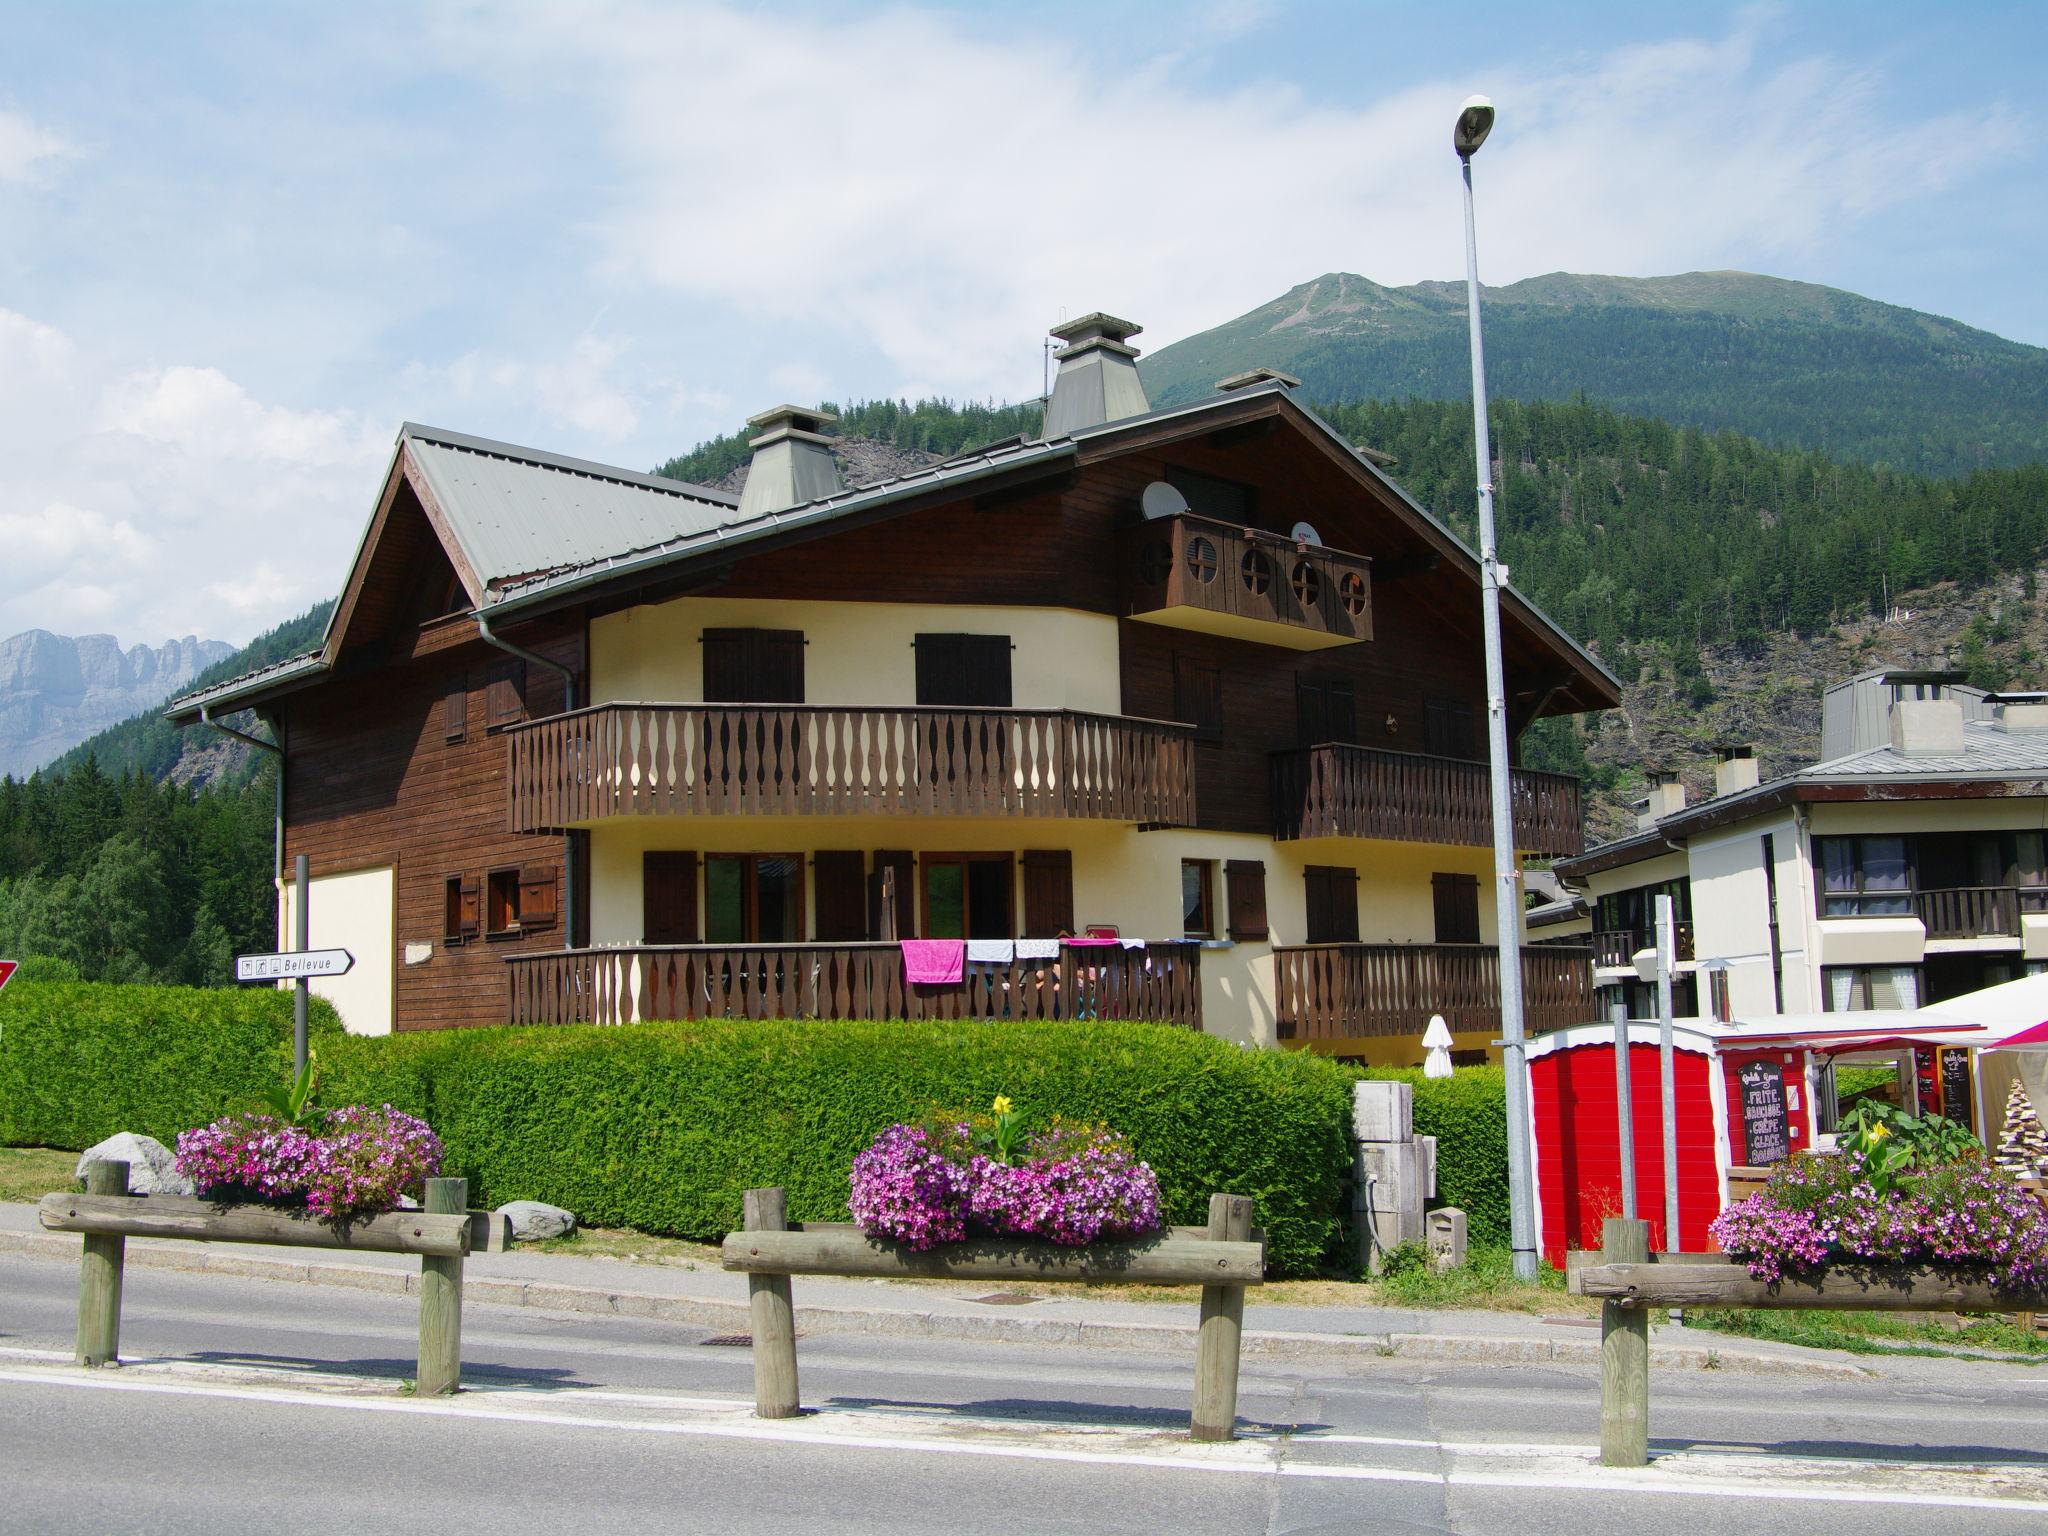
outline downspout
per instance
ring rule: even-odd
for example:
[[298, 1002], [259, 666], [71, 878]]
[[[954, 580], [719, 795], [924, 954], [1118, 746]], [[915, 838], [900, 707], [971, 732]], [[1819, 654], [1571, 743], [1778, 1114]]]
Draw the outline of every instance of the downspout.
[[[565, 713], [578, 708], [576, 676], [572, 668], [512, 642], [492, 632], [486, 613], [480, 607], [475, 614], [479, 634], [486, 643], [530, 664], [550, 670], [559, 675], [563, 683]], [[573, 831], [564, 831], [563, 884], [564, 949], [576, 948], [577, 924], [575, 845]]]
[[[274, 783], [274, 854], [273, 887], [281, 899], [284, 850], [284, 788], [285, 756], [281, 744], [265, 740], [212, 719], [207, 705], [201, 704], [199, 712], [200, 723], [256, 749], [269, 753], [277, 759], [277, 771]], [[275, 734], [281, 734], [275, 722], [262, 716]]]

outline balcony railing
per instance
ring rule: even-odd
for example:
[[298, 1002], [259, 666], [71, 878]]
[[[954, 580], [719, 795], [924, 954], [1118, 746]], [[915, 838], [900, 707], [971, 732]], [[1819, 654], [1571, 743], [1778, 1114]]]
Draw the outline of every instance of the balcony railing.
[[1372, 638], [1370, 558], [1190, 514], [1149, 520], [1125, 534], [1122, 549], [1127, 614], [1133, 617], [1218, 633], [1248, 635], [1273, 644], [1306, 648]]
[[799, 706], [727, 706], [613, 703], [536, 721], [507, 731], [512, 830], [537, 833], [622, 816], [768, 815], [1088, 818], [1172, 826], [1192, 825], [1194, 819], [1193, 728], [1181, 724], [1075, 712], [992, 709], [863, 709]]
[[[1489, 847], [1492, 839], [1490, 788], [1486, 763], [1338, 744], [1272, 754], [1271, 787], [1276, 839], [1336, 836]], [[1515, 844], [1525, 852], [1553, 856], [1577, 854], [1584, 845], [1579, 780], [1568, 775], [1517, 769], [1510, 775]]]
[[[1421, 1036], [1433, 1014], [1441, 1014], [1453, 1032], [1500, 1031], [1499, 952], [1491, 945], [1334, 944], [1275, 948], [1278, 1039], [1299, 1042], [1370, 1037]], [[1548, 1031], [1594, 1019], [1591, 950], [1582, 946], [1546, 945], [1524, 949], [1521, 957], [1525, 1021], [1529, 1031]]]
[[[2045, 893], [2021, 890], [2008, 886], [1931, 889], [1915, 893], [1914, 906], [1929, 939], [2002, 936], [2017, 937], [2021, 931], [2022, 896], [2038, 898]], [[2038, 905], [2029, 905], [2023, 910], [2038, 910]]]
[[[1628, 968], [1633, 966], [1633, 956], [1643, 949], [1655, 947], [1656, 939], [1654, 929], [1627, 928], [1594, 932], [1592, 939], [1596, 966], [1607, 968]], [[1682, 962], [1695, 960], [1694, 926], [1691, 919], [1674, 923], [1675, 959]]]
[[907, 985], [900, 946], [890, 943], [605, 948], [507, 955], [509, 986], [508, 1021], [517, 1024], [617, 1023], [714, 1018], [971, 1019], [991, 1020], [1110, 1019], [1164, 1022], [1201, 1028], [1200, 946], [1190, 943], [1149, 944], [1141, 950], [1113, 946], [1063, 947], [1056, 958], [967, 965], [960, 985]]

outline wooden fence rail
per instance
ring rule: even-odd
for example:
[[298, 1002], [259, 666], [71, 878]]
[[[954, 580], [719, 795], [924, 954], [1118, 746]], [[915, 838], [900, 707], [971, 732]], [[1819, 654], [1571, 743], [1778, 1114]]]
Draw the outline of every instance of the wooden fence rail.
[[[1442, 1014], [1453, 1032], [1499, 1030], [1500, 1015], [1498, 951], [1491, 945], [1413, 945], [1334, 944], [1275, 948], [1277, 1035], [1284, 1041], [1420, 1035], [1432, 1014]], [[1593, 1018], [1591, 950], [1583, 946], [1531, 945], [1521, 955], [1525, 1016], [1528, 1029], [1542, 1031], [1588, 1022]]]
[[1185, 826], [1194, 824], [1194, 731], [1185, 724], [1063, 710], [969, 709], [868, 709], [804, 706], [605, 703], [506, 730], [511, 829], [523, 832], [555, 831], [612, 817], [713, 815], [932, 816], [1104, 819], [1150, 825]]
[[[1493, 826], [1487, 763], [1334, 743], [1274, 753], [1270, 760], [1270, 786], [1276, 838], [1351, 837], [1490, 847]], [[1512, 820], [1517, 848], [1551, 857], [1576, 854], [1584, 847], [1580, 781], [1570, 775], [1517, 769], [1511, 775]]]
[[1064, 947], [1056, 957], [969, 964], [957, 985], [911, 985], [904, 980], [902, 950], [894, 943], [806, 944], [738, 946], [651, 946], [528, 953], [507, 956], [510, 1023], [606, 1023], [707, 1018], [988, 1019], [1119, 1019], [1201, 1026], [1200, 948], [1197, 944], [1167, 942], [1134, 949], [1110, 946]]
[[128, 1192], [129, 1163], [96, 1159], [87, 1165], [85, 1194], [47, 1194], [38, 1205], [39, 1223], [47, 1230], [83, 1233], [76, 1359], [81, 1367], [117, 1364], [126, 1239], [131, 1236], [214, 1242], [274, 1244], [420, 1255], [422, 1263], [417, 1391], [421, 1396], [452, 1393], [459, 1388], [463, 1264], [471, 1246], [475, 1215], [466, 1210], [466, 1179], [427, 1179], [423, 1210], [367, 1216], [337, 1227], [300, 1211]]
[[1264, 1240], [1251, 1226], [1252, 1202], [1248, 1196], [1212, 1194], [1207, 1229], [1173, 1228], [1140, 1240], [1068, 1247], [1037, 1239], [996, 1239], [950, 1244], [920, 1252], [868, 1236], [851, 1223], [787, 1223], [785, 1190], [770, 1187], [745, 1192], [743, 1229], [725, 1237], [721, 1267], [749, 1275], [758, 1417], [791, 1417], [801, 1411], [790, 1278], [797, 1274], [895, 1278], [948, 1278], [1007, 1283], [1052, 1281], [1097, 1284], [1200, 1284], [1202, 1288], [1191, 1431], [1196, 1441], [1222, 1441], [1234, 1438], [1244, 1287], [1264, 1283]]

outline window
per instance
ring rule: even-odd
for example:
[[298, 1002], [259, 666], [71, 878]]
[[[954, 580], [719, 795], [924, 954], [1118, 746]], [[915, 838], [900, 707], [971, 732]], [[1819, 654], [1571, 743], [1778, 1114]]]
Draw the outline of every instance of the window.
[[1350, 684], [1296, 678], [1297, 744], [1304, 747], [1330, 743], [1356, 742], [1357, 738], [1354, 692]]
[[1430, 697], [1425, 700], [1424, 750], [1427, 755], [1472, 760], [1479, 758], [1475, 713], [1471, 705], [1459, 700], [1440, 697]]
[[804, 702], [804, 636], [802, 631], [743, 628], [706, 628], [701, 637], [703, 660], [703, 695], [706, 703], [774, 703], [797, 704]]
[[1177, 653], [1173, 658], [1174, 702], [1174, 719], [1195, 726], [1195, 736], [1198, 741], [1217, 741], [1222, 739], [1224, 727], [1222, 704], [1221, 667], [1202, 664]]
[[487, 706], [486, 715], [488, 725], [494, 727], [518, 722], [525, 717], [526, 666], [523, 660], [512, 659], [493, 664], [489, 670], [486, 691]]
[[1309, 866], [1304, 869], [1307, 943], [1358, 943], [1357, 870], [1345, 867]]
[[516, 935], [520, 930], [520, 877], [517, 868], [501, 868], [488, 872], [485, 897], [487, 937], [495, 938]]
[[1478, 878], [1470, 874], [1436, 873], [1431, 876], [1434, 908], [1435, 940], [1440, 944], [1480, 942]]
[[1821, 910], [1822, 917], [1904, 915], [1912, 913], [1911, 873], [1903, 836], [1853, 836], [1817, 838], [1822, 875]]
[[820, 850], [812, 856], [815, 899], [815, 938], [820, 942], [858, 942], [867, 938], [866, 883], [866, 860], [860, 850]]
[[643, 853], [643, 942], [650, 945], [691, 944], [697, 942], [697, 855], [690, 851], [655, 850]]
[[455, 945], [476, 939], [480, 923], [480, 895], [478, 883], [473, 879], [457, 875], [448, 877], [445, 885], [444, 908], [444, 943]]
[[1013, 936], [1011, 856], [1006, 853], [982, 854], [929, 854], [922, 857], [922, 930], [925, 937], [990, 939]]
[[459, 675], [448, 684], [443, 696], [442, 715], [442, 726], [445, 743], [463, 742], [467, 731], [468, 693], [466, 677]]
[[1164, 472], [1166, 481], [1181, 492], [1191, 511], [1197, 515], [1242, 526], [1251, 526], [1256, 510], [1256, 493], [1252, 486], [1179, 466], [1167, 465]]
[[1186, 937], [1209, 938], [1215, 937], [1213, 889], [1214, 861], [1183, 859], [1181, 863], [1181, 902], [1183, 913], [1183, 930]]
[[714, 944], [801, 943], [804, 937], [803, 877], [804, 861], [800, 854], [707, 855], [704, 861], [705, 939]]
[[1873, 1009], [1912, 1009], [1920, 1006], [1920, 974], [1917, 966], [1847, 966], [1822, 968], [1822, 980], [1825, 1010], [1831, 1012], [1867, 1011]]
[[1072, 855], [1067, 849], [1052, 850], [1028, 850], [1023, 853], [1024, 923], [1021, 936], [1032, 938], [1053, 938], [1074, 932]]
[[1012, 703], [1012, 646], [1008, 635], [952, 633], [925, 633], [914, 636], [917, 705], [923, 708], [1009, 708]]
[[1267, 910], [1265, 866], [1260, 860], [1231, 860], [1226, 865], [1226, 879], [1229, 937], [1236, 941], [1263, 940], [1269, 937]]
[[1646, 945], [1654, 942], [1656, 896], [1665, 895], [1672, 897], [1674, 924], [1682, 925], [1691, 922], [1689, 878], [1681, 877], [1658, 884], [1608, 893], [1596, 899], [1594, 927], [1597, 933], [1630, 932], [1642, 937]]

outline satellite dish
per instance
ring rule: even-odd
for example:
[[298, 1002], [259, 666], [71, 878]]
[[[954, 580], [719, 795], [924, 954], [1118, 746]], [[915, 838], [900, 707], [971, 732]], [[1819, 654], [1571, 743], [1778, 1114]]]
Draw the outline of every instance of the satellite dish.
[[1145, 486], [1141, 496], [1141, 504], [1144, 516], [1149, 520], [1175, 516], [1189, 511], [1189, 503], [1179, 490], [1166, 481], [1153, 481]]
[[1320, 546], [1322, 541], [1314, 527], [1306, 521], [1300, 521], [1294, 525], [1291, 537], [1297, 543]]

